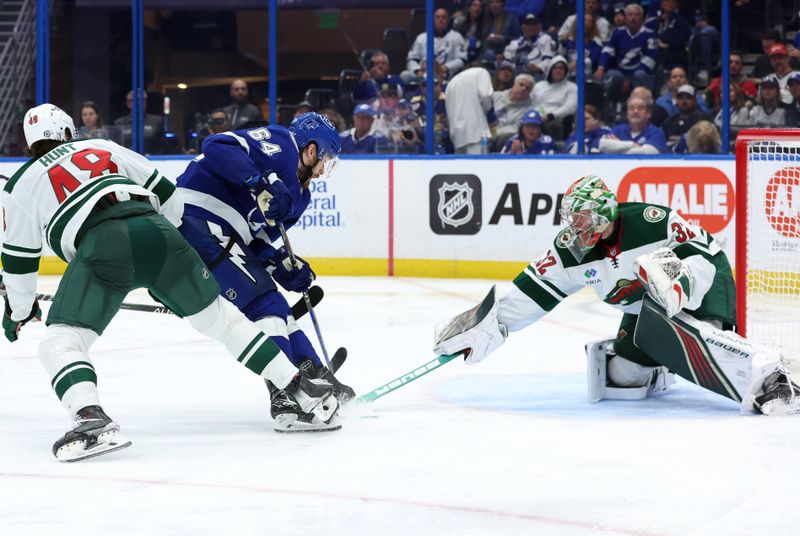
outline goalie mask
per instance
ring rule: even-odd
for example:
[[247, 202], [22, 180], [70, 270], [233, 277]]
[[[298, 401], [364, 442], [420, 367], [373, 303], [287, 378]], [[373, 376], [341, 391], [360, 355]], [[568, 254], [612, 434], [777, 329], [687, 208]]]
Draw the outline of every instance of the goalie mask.
[[597, 244], [601, 236], [618, 216], [618, 203], [615, 195], [599, 177], [591, 175], [580, 178], [569, 187], [562, 200], [560, 211], [563, 225], [570, 231], [565, 244], [574, 257], [579, 261]]
[[53, 104], [45, 103], [30, 109], [26, 112], [23, 122], [24, 134], [28, 147], [32, 147], [35, 142], [45, 140], [66, 141], [75, 137], [76, 131], [72, 118], [61, 109]]

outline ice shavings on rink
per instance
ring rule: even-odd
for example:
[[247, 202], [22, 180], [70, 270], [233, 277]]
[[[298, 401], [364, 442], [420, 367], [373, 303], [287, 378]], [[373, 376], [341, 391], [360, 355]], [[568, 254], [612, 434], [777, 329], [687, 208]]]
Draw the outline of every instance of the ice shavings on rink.
[[[26, 326], [17, 344], [0, 343], [0, 535], [127, 535], [450, 536], [563, 535], [708, 536], [792, 535], [797, 533], [796, 497], [800, 471], [800, 418], [739, 417], [737, 406], [680, 381], [673, 393], [641, 402], [603, 402], [591, 405], [586, 400], [584, 343], [615, 334], [619, 316], [588, 293], [578, 293], [540, 323], [513, 335], [497, 354], [471, 368], [456, 360], [374, 403], [376, 418], [346, 418], [341, 432], [286, 437], [272, 432], [266, 389], [261, 381], [175, 316], [122, 311], [92, 349], [103, 405], [134, 443], [128, 450], [73, 464], [58, 464], [49, 448], [70, 425], [36, 357], [43, 324]], [[478, 302], [493, 283], [489, 281], [321, 277], [326, 296], [317, 312], [328, 349], [346, 345], [350, 354], [339, 377], [363, 393], [429, 361], [434, 325]], [[53, 293], [58, 280], [43, 277], [38, 290]], [[136, 292], [128, 300], [147, 302], [146, 293]], [[500, 281], [497, 290], [504, 293], [510, 282]], [[314, 334], [306, 318], [300, 325]]]

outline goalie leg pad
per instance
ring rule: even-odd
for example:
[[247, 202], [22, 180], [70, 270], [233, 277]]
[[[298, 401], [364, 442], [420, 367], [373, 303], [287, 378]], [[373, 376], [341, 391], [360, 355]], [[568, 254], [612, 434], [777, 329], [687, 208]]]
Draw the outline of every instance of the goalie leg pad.
[[499, 305], [496, 296], [494, 285], [490, 291], [480, 304], [469, 310], [456, 316], [436, 330], [434, 352], [438, 355], [453, 355], [464, 351], [468, 351], [465, 361], [468, 365], [476, 364], [502, 345], [507, 337], [507, 328], [498, 322], [497, 318]]
[[588, 398], [590, 402], [597, 402], [601, 400], [637, 400], [646, 399], [649, 395], [667, 391], [672, 384], [674, 379], [673, 375], [664, 367], [646, 367], [614, 354], [613, 339], [592, 342], [586, 345], [587, 361], [587, 378]]

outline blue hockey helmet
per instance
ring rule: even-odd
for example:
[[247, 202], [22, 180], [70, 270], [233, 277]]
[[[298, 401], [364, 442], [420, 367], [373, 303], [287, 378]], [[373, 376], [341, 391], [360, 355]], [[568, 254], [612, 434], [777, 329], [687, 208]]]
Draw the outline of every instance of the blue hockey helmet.
[[316, 112], [307, 112], [294, 118], [290, 124], [289, 129], [301, 151], [312, 142], [316, 144], [319, 160], [324, 162], [324, 175], [329, 176], [335, 167], [341, 148], [340, 138], [337, 129], [328, 118]]

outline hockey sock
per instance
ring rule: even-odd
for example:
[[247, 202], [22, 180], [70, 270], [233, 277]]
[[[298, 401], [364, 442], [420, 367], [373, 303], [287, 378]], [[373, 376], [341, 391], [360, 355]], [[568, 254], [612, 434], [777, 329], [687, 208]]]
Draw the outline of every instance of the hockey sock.
[[285, 327], [283, 333], [273, 325], [265, 331], [249, 320], [233, 305], [222, 298], [218, 296], [215, 301], [205, 309], [194, 315], [186, 317], [194, 328], [205, 335], [223, 344], [234, 357], [247, 368], [281, 388], [286, 387], [297, 372], [278, 343], [281, 336], [285, 336]]
[[291, 359], [294, 364], [299, 367], [299, 363], [306, 359], [310, 359], [317, 369], [321, 368], [323, 364], [316, 352], [311, 342], [307, 336], [291, 317], [288, 322], [289, 338], [291, 346], [293, 359]]
[[88, 406], [101, 405], [97, 389], [97, 377], [87, 351], [99, 336], [90, 329], [59, 324], [54, 324], [48, 327], [39, 347], [39, 357], [51, 381], [51, 385], [62, 404], [73, 420], [79, 410]]

